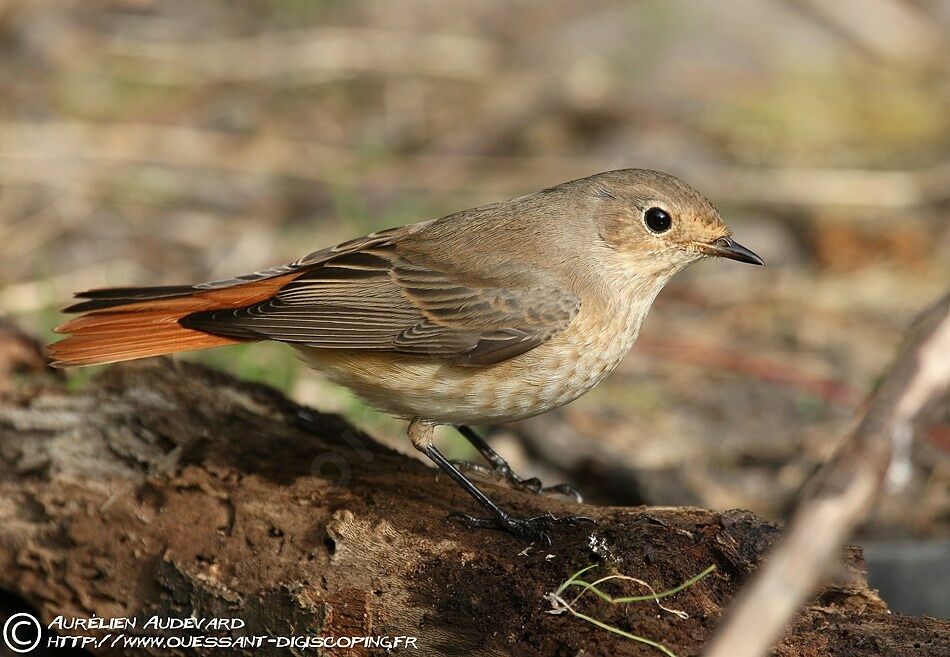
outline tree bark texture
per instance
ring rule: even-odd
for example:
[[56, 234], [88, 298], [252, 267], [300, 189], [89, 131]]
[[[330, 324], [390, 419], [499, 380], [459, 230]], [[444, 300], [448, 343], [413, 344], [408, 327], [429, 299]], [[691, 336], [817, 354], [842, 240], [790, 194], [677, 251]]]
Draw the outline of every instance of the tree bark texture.
[[[160, 615], [178, 617], [239, 617], [247, 623], [244, 632], [277, 635], [410, 635], [418, 638], [414, 655], [661, 655], [656, 650], [566, 614], [553, 615], [547, 594], [579, 569], [596, 563], [595, 577], [617, 572], [647, 581], [658, 590], [673, 587], [713, 564], [717, 570], [700, 582], [663, 602], [689, 614], [685, 620], [648, 602], [613, 606], [588, 594], [577, 605], [584, 613], [624, 630], [660, 642], [680, 656], [698, 655], [715, 630], [722, 612], [779, 534], [779, 529], [745, 511], [714, 512], [696, 508], [587, 507], [486, 484], [485, 489], [506, 508], [522, 515], [583, 513], [596, 523], [557, 527], [550, 545], [530, 544], [495, 530], [471, 530], [446, 517], [451, 510], [479, 513], [453, 482], [424, 463], [382, 447], [338, 417], [298, 406], [273, 390], [186, 362], [156, 359], [111, 367], [81, 390], [69, 392], [61, 381], [40, 375], [27, 379], [0, 403], [0, 586], [8, 606], [29, 605], [46, 624], [57, 615], [101, 618]], [[868, 586], [859, 549], [847, 549], [839, 575], [810, 600], [773, 651], [775, 655], [950, 655], [950, 622], [894, 615]], [[96, 654], [146, 654], [140, 649], [104, 648], [91, 650]], [[245, 654], [292, 654], [284, 649], [264, 647]], [[377, 654], [375, 650], [326, 650], [323, 654]], [[177, 654], [226, 654], [216, 649], [185, 649]], [[634, 585], [626, 594], [646, 593]]]

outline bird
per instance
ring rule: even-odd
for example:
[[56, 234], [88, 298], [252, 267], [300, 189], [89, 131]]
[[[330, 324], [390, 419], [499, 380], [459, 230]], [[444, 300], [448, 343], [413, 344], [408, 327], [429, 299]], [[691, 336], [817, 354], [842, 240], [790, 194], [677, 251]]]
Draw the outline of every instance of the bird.
[[492, 527], [530, 540], [545, 536], [555, 523], [584, 521], [583, 516], [554, 517], [551, 513], [521, 519], [499, 507], [463, 470], [477, 467], [448, 460], [432, 441], [438, 425], [454, 426], [484, 456], [489, 470], [515, 486], [538, 492], [574, 492], [566, 485], [543, 488], [537, 479], [521, 479], [471, 426], [512, 422], [547, 412], [579, 398], [607, 376], [633, 346], [656, 296], [673, 276], [695, 262], [714, 256], [762, 266], [764, 260], [737, 242], [711, 201], [679, 178], [655, 170], [630, 168], [603, 172], [512, 199], [366, 235], [312, 253], [290, 263], [238, 277], [191, 285], [97, 289], [75, 294], [79, 300], [64, 311], [81, 314], [54, 329], [67, 337], [49, 346], [51, 366], [85, 366], [263, 340], [289, 343], [311, 367], [333, 382], [348, 387], [372, 407], [408, 421], [408, 440], [476, 500], [488, 515], [451, 514], [473, 527]]

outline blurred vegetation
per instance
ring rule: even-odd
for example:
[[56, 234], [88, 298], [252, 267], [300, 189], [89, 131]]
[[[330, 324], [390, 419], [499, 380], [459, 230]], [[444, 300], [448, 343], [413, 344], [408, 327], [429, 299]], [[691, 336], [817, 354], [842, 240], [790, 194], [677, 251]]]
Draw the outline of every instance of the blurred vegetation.
[[[743, 241], [766, 258], [766, 270], [706, 262], [682, 276], [662, 294], [634, 352], [603, 386], [557, 413], [496, 431], [496, 444], [519, 469], [553, 479], [572, 478], [596, 499], [748, 508], [778, 518], [813, 465], [825, 457], [891, 355], [909, 319], [950, 281], [950, 89], [944, 44], [950, 7], [945, 0], [822, 3], [816, 0], [523, 2], [286, 0], [234, 4], [215, 0], [66, 0], [50, 3], [11, 0], [0, 5], [0, 310], [48, 341], [72, 292], [93, 287], [198, 282], [261, 269], [378, 228], [421, 220], [610, 168], [645, 166], [682, 175], [715, 201]], [[402, 424], [364, 407], [353, 396], [307, 373], [288, 348], [263, 343], [184, 355], [281, 388], [303, 403], [342, 414], [403, 450]], [[915, 454], [916, 478], [904, 496], [883, 504], [869, 533], [946, 534], [948, 514], [945, 431]], [[81, 385], [95, 370], [69, 372], [70, 385]], [[456, 442], [454, 456], [471, 455]]]

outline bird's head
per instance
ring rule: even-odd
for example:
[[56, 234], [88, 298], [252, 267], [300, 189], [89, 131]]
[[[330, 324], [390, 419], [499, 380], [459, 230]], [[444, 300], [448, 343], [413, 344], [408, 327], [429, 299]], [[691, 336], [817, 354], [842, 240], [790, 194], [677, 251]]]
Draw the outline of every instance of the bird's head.
[[702, 258], [713, 256], [759, 265], [765, 264], [760, 257], [734, 240], [728, 227], [708, 199], [678, 178], [652, 170], [626, 169], [606, 173], [590, 178], [590, 193], [601, 206], [597, 213], [599, 233], [607, 247], [618, 252], [633, 266], [646, 273], [671, 275]]

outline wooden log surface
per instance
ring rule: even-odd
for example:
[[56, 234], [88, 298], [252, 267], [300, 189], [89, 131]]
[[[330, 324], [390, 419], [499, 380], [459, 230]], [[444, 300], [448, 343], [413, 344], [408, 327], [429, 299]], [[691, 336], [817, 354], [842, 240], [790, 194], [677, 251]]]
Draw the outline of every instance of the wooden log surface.
[[[689, 614], [685, 620], [649, 602], [613, 606], [588, 595], [577, 605], [584, 613], [629, 632], [660, 642], [678, 655], [698, 655], [715, 630], [721, 614], [779, 534], [778, 528], [744, 511], [715, 512], [696, 508], [593, 507], [486, 485], [492, 497], [519, 514], [587, 514], [596, 524], [557, 527], [550, 545], [531, 545], [495, 530], [471, 530], [446, 518], [450, 510], [476, 512], [471, 501], [447, 478], [425, 464], [380, 445], [339, 418], [295, 405], [276, 391], [185, 362], [155, 359], [111, 367], [79, 391], [69, 391], [61, 380], [37, 373], [5, 393], [0, 406], [0, 584], [3, 612], [33, 610], [45, 625], [60, 614], [69, 617], [238, 617], [247, 627], [217, 634], [416, 636], [414, 655], [661, 655], [657, 649], [614, 634], [568, 614], [553, 615], [549, 594], [574, 572], [596, 563], [599, 576], [616, 572], [642, 579], [659, 590], [675, 586], [713, 564], [717, 569], [702, 581], [663, 602]], [[950, 622], [891, 614], [867, 582], [860, 550], [847, 548], [842, 571], [810, 600], [775, 648], [774, 655], [950, 655]], [[150, 651], [107, 646], [87, 649], [94, 654], [304, 654], [270, 646], [233, 652], [207, 648]], [[352, 648], [322, 654], [383, 654]], [[100, 639], [107, 631], [85, 632]], [[626, 594], [646, 593], [634, 586]]]

